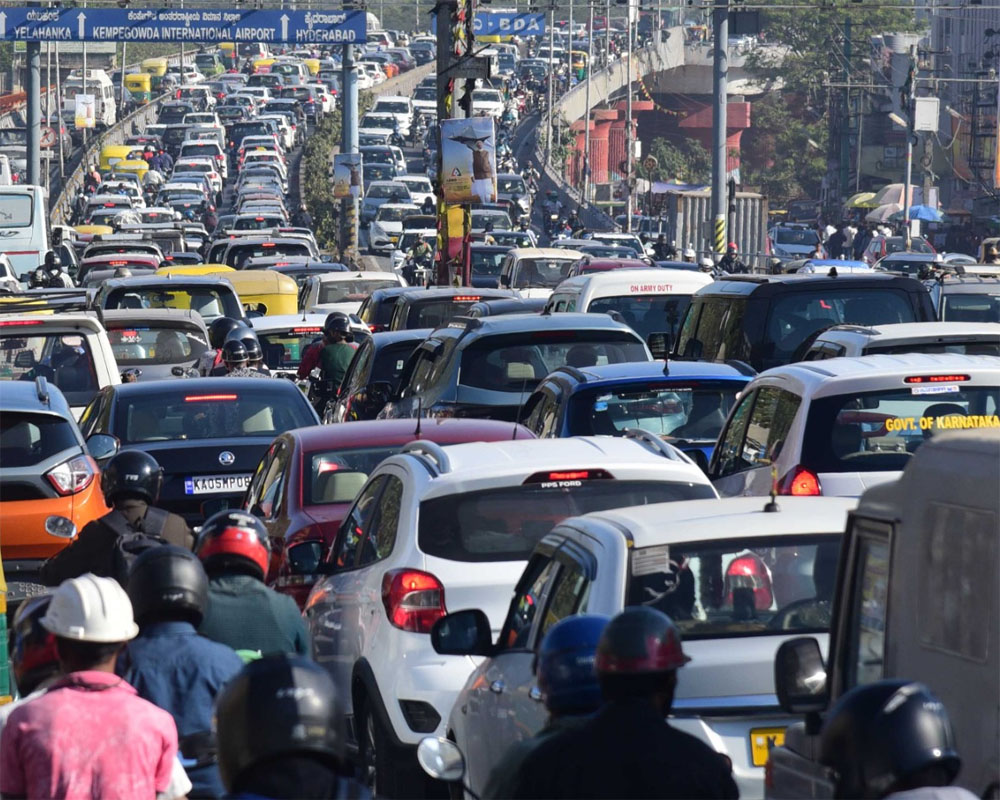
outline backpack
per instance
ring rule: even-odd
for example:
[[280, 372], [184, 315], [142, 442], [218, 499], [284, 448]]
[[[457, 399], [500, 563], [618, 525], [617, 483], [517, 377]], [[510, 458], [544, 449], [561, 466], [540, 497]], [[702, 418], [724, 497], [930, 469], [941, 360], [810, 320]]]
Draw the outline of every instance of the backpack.
[[144, 518], [136, 523], [140, 526], [138, 530], [130, 526], [124, 515], [119, 510], [113, 510], [101, 520], [116, 535], [112, 559], [112, 575], [123, 587], [127, 585], [129, 572], [135, 559], [145, 551], [168, 543], [162, 535], [169, 515], [166, 511], [152, 507], [148, 507]]

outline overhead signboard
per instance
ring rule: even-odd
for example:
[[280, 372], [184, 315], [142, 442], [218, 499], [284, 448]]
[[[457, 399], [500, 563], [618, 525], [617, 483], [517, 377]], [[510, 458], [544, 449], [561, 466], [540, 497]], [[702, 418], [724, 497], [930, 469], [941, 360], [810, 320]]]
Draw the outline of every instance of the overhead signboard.
[[220, 9], [156, 9], [0, 7], [0, 40], [55, 42], [91, 41], [159, 42], [169, 43], [190, 42], [235, 42], [313, 44], [337, 44], [364, 43], [366, 39], [366, 17], [363, 11], [228, 10]]
[[[473, 31], [476, 36], [543, 36], [545, 32], [545, 13], [489, 12], [476, 10], [473, 24]], [[431, 31], [436, 34], [436, 15], [431, 20]]]

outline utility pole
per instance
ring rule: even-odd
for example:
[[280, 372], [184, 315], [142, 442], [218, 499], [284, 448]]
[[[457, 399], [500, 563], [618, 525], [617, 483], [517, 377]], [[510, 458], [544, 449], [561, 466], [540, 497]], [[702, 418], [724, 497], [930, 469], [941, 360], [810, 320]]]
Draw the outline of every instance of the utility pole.
[[848, 191], [849, 181], [850, 147], [850, 124], [851, 110], [850, 101], [851, 93], [850, 82], [851, 78], [850, 69], [850, 61], [852, 56], [851, 25], [851, 19], [848, 15], [844, 21], [843, 33], [844, 37], [844, 45], [843, 49], [845, 86], [844, 91], [844, 115], [841, 121], [840, 150], [839, 165], [840, 169], [839, 182], [840, 201], [846, 200]]
[[632, 112], [633, 48], [634, 35], [636, 25], [633, 19], [633, 9], [637, 9], [636, 0], [629, 0], [626, 21], [627, 48], [626, 121], [626, 175], [625, 179], [626, 189], [625, 230], [630, 233], [632, 228], [633, 194], [634, 125]]
[[909, 217], [911, 202], [912, 171], [914, 131], [914, 103], [916, 84], [916, 46], [910, 46], [910, 64], [907, 82], [906, 101], [906, 128], [907, 142], [903, 206], [903, 221], [905, 228], [905, 236], [906, 250], [910, 251], [911, 241], [911, 229]]
[[37, 41], [28, 41], [26, 45], [26, 65], [27, 119], [27, 183], [31, 185], [41, 185], [40, 132], [41, 105], [40, 86], [41, 81], [40, 56], [41, 44]]
[[548, 56], [549, 64], [548, 97], [546, 119], [546, 145], [545, 156], [546, 164], [551, 164], [552, 144], [553, 127], [552, 123], [554, 83], [556, 79], [555, 70], [552, 65], [554, 53], [554, 16], [555, 6], [554, 1], [550, 6], [549, 33], [549, 45]]
[[[343, 47], [342, 62], [342, 131], [341, 152], [345, 154], [358, 153], [358, 120], [359, 114], [358, 99], [357, 71], [354, 59], [354, 45], [346, 43]], [[359, 214], [358, 199], [352, 194], [341, 200], [341, 256], [347, 253], [356, 258], [358, 245], [358, 218]]]
[[610, 58], [611, 52], [610, 48], [611, 38], [610, 29], [611, 7], [611, 0], [606, 0], [605, 33], [605, 61], [606, 65], [610, 65]]
[[56, 125], [58, 146], [59, 168], [60, 184], [62, 184], [65, 178], [65, 153], [63, 139], [63, 130], [64, 120], [62, 106], [61, 81], [59, 51], [59, 43], [54, 41], [55, 51], [56, 89], [56, 104], [58, 120]]
[[[51, 111], [52, 99], [52, 44], [46, 41], [45, 48], [46, 64], [45, 87], [45, 125], [52, 127]], [[50, 188], [51, 172], [52, 163], [51, 158], [52, 151], [50, 147], [48, 150], [49, 157], [46, 161], [45, 170], [45, 178], [46, 192], [48, 193]], [[54, 128], [58, 131], [58, 127]]]
[[728, 55], [728, 32], [729, 0], [719, 0], [714, 10], [714, 26], [713, 90], [714, 98], [712, 165], [712, 177], [713, 249], [719, 255], [725, 251], [726, 241], [727, 107]]
[[585, 97], [585, 114], [584, 118], [585, 126], [583, 186], [583, 200], [585, 205], [589, 205], [590, 199], [590, 187], [591, 171], [590, 167], [591, 135], [591, 78], [593, 70], [593, 44], [594, 6], [592, 1], [589, 5], [588, 38]]
[[123, 39], [122, 44], [121, 66], [120, 87], [120, 100], [118, 118], [119, 123], [125, 117], [125, 102], [126, 98], [125, 81], [127, 50], [127, 44]]

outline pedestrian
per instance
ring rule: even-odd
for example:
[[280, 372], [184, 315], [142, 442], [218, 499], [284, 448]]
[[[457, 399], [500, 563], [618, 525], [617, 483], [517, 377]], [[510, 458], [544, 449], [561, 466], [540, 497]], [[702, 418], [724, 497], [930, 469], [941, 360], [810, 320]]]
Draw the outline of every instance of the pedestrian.
[[821, 730], [818, 761], [831, 771], [835, 798], [890, 798], [894, 800], [974, 800], [975, 795], [963, 788], [951, 785], [958, 775], [961, 763], [948, 713], [941, 701], [923, 684], [895, 679], [858, 686], [845, 693], [831, 709]]
[[598, 642], [608, 621], [607, 617], [596, 615], [576, 615], [562, 620], [550, 628], [539, 647], [535, 670], [539, 688], [549, 716], [541, 730], [533, 737], [521, 741], [510, 747], [492, 769], [481, 795], [483, 800], [508, 798], [512, 795], [521, 764], [540, 744], [559, 732], [575, 728], [593, 715], [602, 704], [601, 689], [593, 669], [593, 663]]
[[299, 207], [295, 220], [295, 226], [301, 228], [311, 229], [313, 224], [312, 218], [308, 211], [307, 206], [303, 202]]
[[222, 797], [224, 790], [217, 766], [212, 730], [213, 705], [224, 685], [243, 669], [243, 662], [232, 648], [198, 635], [197, 626], [201, 624], [208, 602], [208, 578], [198, 558], [189, 550], [168, 545], [147, 551], [137, 558], [130, 573], [127, 590], [140, 631], [139, 636], [128, 643], [119, 661], [118, 671], [142, 697], [170, 713], [176, 725], [181, 757], [189, 764], [188, 773], [198, 797]]
[[87, 573], [116, 578], [124, 587], [131, 563], [141, 551], [151, 546], [167, 543], [191, 549], [194, 539], [191, 529], [180, 516], [155, 507], [162, 486], [163, 471], [153, 456], [138, 450], [125, 450], [112, 457], [101, 473], [101, 488], [105, 501], [112, 509], [109, 513], [88, 523], [70, 545], [44, 563], [40, 572], [42, 582], [50, 586], [58, 585], [67, 579]]
[[55, 592], [40, 625], [54, 635], [62, 675], [40, 696], [15, 709], [9, 716], [0, 741], [0, 792], [4, 797], [89, 798], [104, 800], [151, 798], [169, 791], [177, 749], [177, 731], [171, 715], [137, 696], [135, 690], [114, 672], [117, 658], [125, 643], [138, 634], [128, 597], [117, 581], [88, 574], [65, 581]]
[[839, 259], [843, 257], [844, 250], [847, 243], [847, 238], [844, 232], [844, 223], [838, 223], [834, 233], [828, 237], [825, 243], [825, 247], [830, 259]]
[[303, 619], [295, 602], [291, 597], [275, 592], [264, 584], [269, 568], [270, 551], [266, 528], [255, 516], [241, 511], [222, 511], [209, 518], [202, 526], [195, 552], [201, 560], [209, 579], [209, 605], [199, 629], [202, 635], [227, 645], [246, 657], [276, 653], [291, 653], [310, 654], [309, 641]]
[[677, 671], [690, 660], [683, 652], [678, 631], [668, 616], [648, 606], [630, 607], [608, 622], [597, 645], [595, 668], [605, 703], [594, 717], [539, 744], [521, 765], [512, 798], [738, 798], [729, 759], [692, 736], [671, 726], [667, 720], [677, 684]]
[[224, 689], [216, 704], [216, 727], [220, 773], [231, 798], [262, 798], [298, 800], [305, 798], [334, 798], [367, 800], [370, 796], [367, 790], [352, 778], [353, 770], [345, 755], [343, 721], [334, 684], [326, 671], [306, 658], [288, 654], [275, 654], [251, 662]]
[[859, 232], [854, 238], [853, 247], [853, 256], [855, 260], [861, 260], [868, 246], [871, 242], [873, 238], [873, 226], [867, 226], [864, 230]]

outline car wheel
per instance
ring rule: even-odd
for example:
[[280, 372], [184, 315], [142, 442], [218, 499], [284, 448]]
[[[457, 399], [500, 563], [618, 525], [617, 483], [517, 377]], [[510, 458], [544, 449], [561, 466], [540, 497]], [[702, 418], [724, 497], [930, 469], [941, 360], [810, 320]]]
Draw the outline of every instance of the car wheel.
[[[359, 734], [359, 757], [362, 777], [374, 797], [385, 798], [412, 798], [419, 800], [428, 797], [429, 780], [418, 766], [414, 754], [401, 752], [393, 743], [391, 735], [385, 728], [369, 702], [364, 702], [361, 717], [363, 730]], [[407, 755], [412, 763], [405, 763]]]

